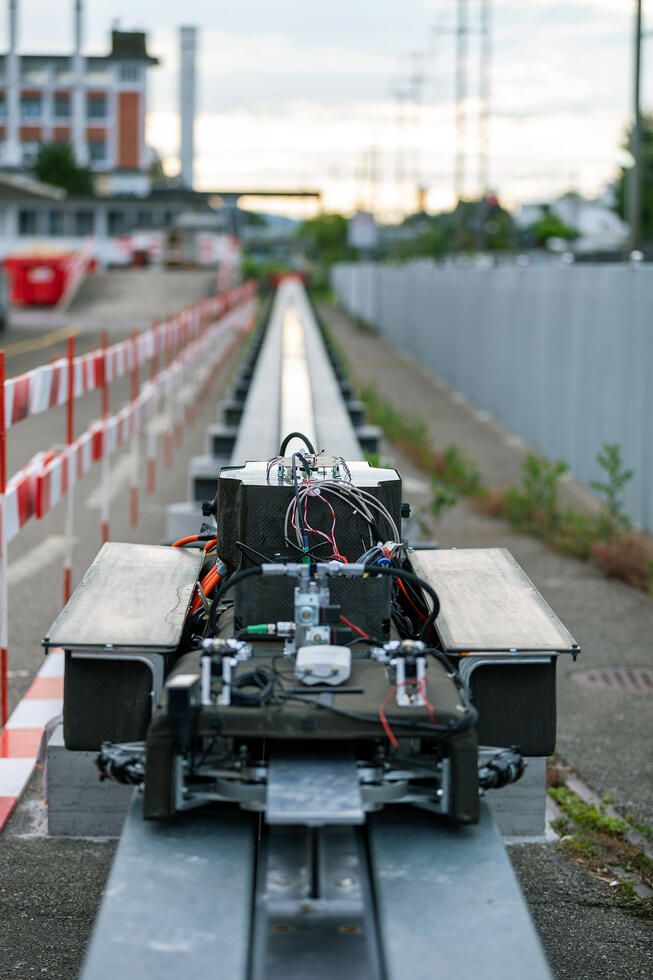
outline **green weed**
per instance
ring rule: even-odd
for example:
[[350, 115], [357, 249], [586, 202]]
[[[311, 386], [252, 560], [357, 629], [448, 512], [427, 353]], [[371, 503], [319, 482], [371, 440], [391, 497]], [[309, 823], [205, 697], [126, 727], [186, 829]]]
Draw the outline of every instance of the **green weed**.
[[624, 468], [620, 447], [617, 443], [605, 443], [595, 458], [605, 473], [605, 480], [591, 481], [592, 488], [603, 497], [604, 506], [601, 524], [601, 536], [609, 541], [617, 534], [626, 531], [630, 528], [630, 522], [624, 511], [622, 495], [624, 488], [634, 475], [634, 470]]
[[479, 494], [483, 488], [481, 476], [476, 463], [470, 459], [466, 451], [453, 443], [445, 449], [443, 454], [446, 467], [442, 478], [465, 495], [475, 496]]
[[543, 535], [550, 535], [560, 523], [560, 515], [558, 511], [558, 486], [560, 477], [568, 470], [567, 464], [561, 461], [551, 462], [534, 454], [528, 454], [522, 465], [522, 488], [511, 487], [506, 493], [505, 506], [505, 516], [516, 528]]
[[458, 499], [455, 493], [444, 484], [441, 477], [436, 474], [431, 474], [431, 488], [432, 494], [429, 506], [429, 510], [431, 515], [436, 521], [440, 520], [446, 511], [450, 509], [456, 505]]
[[565, 786], [548, 788], [548, 794], [558, 805], [576, 826], [606, 833], [615, 836], [622, 836], [627, 826], [625, 821], [608, 815], [604, 803], [597, 808], [595, 804], [588, 804]]

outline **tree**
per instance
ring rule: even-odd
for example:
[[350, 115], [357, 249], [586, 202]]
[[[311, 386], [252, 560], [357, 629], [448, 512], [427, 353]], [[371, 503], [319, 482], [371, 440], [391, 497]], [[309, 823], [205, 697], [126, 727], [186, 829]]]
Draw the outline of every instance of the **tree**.
[[[641, 234], [644, 241], [653, 241], [653, 115], [647, 114], [642, 116], [641, 125], [641, 180], [642, 186], [641, 209]], [[628, 167], [621, 167], [615, 188], [615, 210], [623, 219], [627, 220], [628, 179], [632, 168]], [[632, 128], [627, 132], [623, 148], [628, 150], [631, 144]]]
[[93, 178], [90, 169], [77, 164], [71, 144], [67, 143], [40, 143], [34, 163], [32, 167], [32, 172], [37, 179], [46, 183], [63, 188], [70, 193], [77, 194], [93, 194]]
[[544, 246], [549, 239], [556, 238], [571, 242], [580, 236], [578, 230], [567, 225], [556, 215], [551, 212], [550, 208], [547, 204], [543, 209], [543, 214], [529, 229], [530, 234], [533, 244], [537, 246]]
[[342, 215], [335, 213], [318, 215], [314, 218], [304, 221], [297, 231], [297, 238], [304, 243], [307, 256], [311, 259], [327, 265], [353, 256], [354, 252], [347, 243], [348, 220]]

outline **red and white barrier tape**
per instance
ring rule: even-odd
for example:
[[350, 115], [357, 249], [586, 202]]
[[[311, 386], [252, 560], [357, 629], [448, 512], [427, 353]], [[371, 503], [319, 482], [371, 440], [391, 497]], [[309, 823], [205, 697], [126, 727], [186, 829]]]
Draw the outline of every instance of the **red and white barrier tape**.
[[[227, 294], [208, 299], [164, 324], [151, 328], [132, 339], [123, 340], [103, 351], [99, 350], [75, 357], [73, 362], [74, 394], [75, 399], [100, 387], [104, 384], [105, 366], [108, 382], [121, 378], [136, 366], [141, 366], [162, 353], [176, 350], [182, 342], [187, 348], [197, 339], [202, 337], [202, 330], [207, 324], [255, 295], [255, 286], [249, 282]], [[55, 361], [5, 381], [5, 401], [6, 427], [9, 428], [25, 418], [66, 403], [68, 391], [68, 362], [64, 357]]]
[[152, 418], [162, 400], [168, 400], [171, 410], [167, 432], [148, 431], [147, 457], [149, 474], [151, 474], [157, 457], [157, 434], [172, 440], [175, 424], [184, 423], [183, 402], [176, 403], [172, 399], [179, 391], [189, 371], [196, 368], [189, 382], [192, 393], [191, 399], [196, 400], [219, 358], [212, 360], [208, 356], [218, 333], [229, 327], [246, 325], [253, 312], [253, 302], [235, 309], [187, 349], [152, 381], [146, 383], [135, 401], [125, 406], [116, 414], [103, 421], [96, 422], [70, 446], [63, 448], [59, 453], [39, 454], [29, 465], [29, 473], [21, 477], [24, 523], [33, 513], [40, 519], [65, 496], [66, 492], [106, 454], [110, 454], [140, 432], [146, 422]]

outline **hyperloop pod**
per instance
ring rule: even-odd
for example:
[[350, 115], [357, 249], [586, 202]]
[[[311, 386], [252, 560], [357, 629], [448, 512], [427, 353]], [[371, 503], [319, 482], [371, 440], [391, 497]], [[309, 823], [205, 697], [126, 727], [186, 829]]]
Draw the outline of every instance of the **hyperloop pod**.
[[555, 747], [555, 666], [558, 655], [579, 653], [573, 639], [509, 553], [505, 549], [416, 550], [402, 538], [402, 479], [396, 470], [316, 452], [311, 444], [300, 450], [221, 469], [216, 496], [197, 535], [174, 546], [105, 543], [43, 643], [65, 649], [64, 738], [69, 750], [97, 750], [101, 776], [141, 787], [145, 819], [166, 820], [199, 807], [235, 808], [262, 813], [267, 824], [311, 827], [364, 824], [368, 813], [397, 805], [415, 807], [456, 824], [476, 823], [482, 791], [519, 779], [527, 757], [549, 755]]

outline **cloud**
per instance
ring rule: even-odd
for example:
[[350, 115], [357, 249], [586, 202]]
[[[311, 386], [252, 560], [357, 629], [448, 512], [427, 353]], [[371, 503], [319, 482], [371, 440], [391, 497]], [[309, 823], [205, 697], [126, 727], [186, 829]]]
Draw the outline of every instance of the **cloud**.
[[[163, 61], [149, 73], [148, 139], [169, 158], [178, 152], [178, 26], [183, 17], [200, 28], [198, 62], [197, 174], [204, 187], [225, 183], [323, 183], [334, 189], [338, 177], [353, 200], [362, 183], [363, 158], [372, 144], [379, 147], [378, 167], [389, 196], [402, 153], [407, 187], [421, 171], [441, 200], [450, 194], [454, 148], [453, 109], [456, 5], [450, 0], [409, 0], [401, 6], [394, 0], [338, 0], [309, 4], [302, 0], [253, 0], [229, 6], [198, 0], [181, 11], [177, 0], [159, 0], [155, 6], [138, 0], [84, 0], [86, 51], [106, 54], [112, 17], [120, 17], [122, 29], [147, 29], [149, 50]], [[534, 187], [564, 186], [573, 171], [584, 186], [597, 188], [614, 173], [629, 112], [632, 28], [632, 4], [615, 0], [502, 0], [492, 5], [492, 174], [506, 194], [534, 193]], [[72, 44], [72, 0], [19, 0], [22, 51], [70, 51]], [[476, 154], [475, 120], [478, 108], [474, 87], [478, 74], [480, 4], [468, 4], [470, 79], [469, 112], [470, 154]], [[420, 106], [405, 106], [406, 125], [399, 127], [392, 92], [399, 86], [405, 93], [414, 50], [427, 53]], [[653, 72], [644, 72], [643, 102], [653, 104]], [[0, 32], [6, 23], [6, 4], [0, 7]]]

